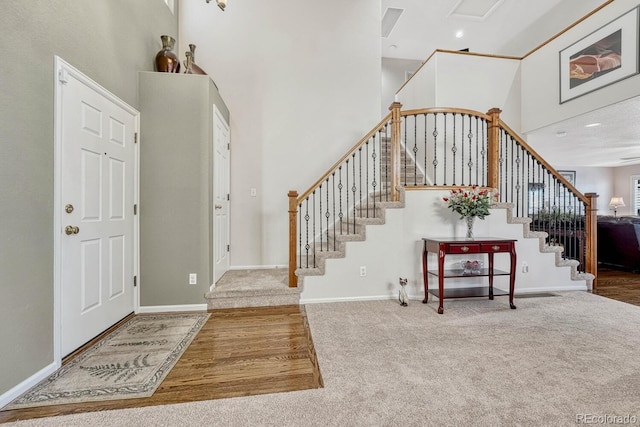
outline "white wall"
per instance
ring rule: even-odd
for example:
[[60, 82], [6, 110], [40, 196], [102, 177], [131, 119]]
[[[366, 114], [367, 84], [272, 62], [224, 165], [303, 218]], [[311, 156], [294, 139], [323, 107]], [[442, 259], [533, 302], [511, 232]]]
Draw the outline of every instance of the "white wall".
[[[301, 295], [301, 303], [347, 300], [384, 299], [397, 297], [399, 276], [409, 278], [407, 291], [412, 299], [423, 299], [421, 254], [423, 237], [465, 237], [464, 222], [447, 208], [441, 198], [449, 194], [447, 190], [429, 190], [425, 191], [406, 191], [406, 209], [387, 209], [386, 214], [386, 224], [366, 226], [367, 239], [363, 242], [347, 242], [347, 258], [327, 260], [325, 275], [305, 277]], [[492, 209], [490, 215], [484, 220], [476, 220], [474, 228], [476, 236], [493, 236], [517, 239], [516, 247], [518, 263], [516, 278], [516, 293], [562, 290], [586, 290], [586, 281], [571, 281], [569, 267], [555, 267], [555, 253], [539, 253], [539, 239], [523, 238], [523, 226], [519, 224], [506, 224], [507, 209]], [[459, 287], [488, 280], [486, 278], [447, 279], [446, 286]], [[504, 253], [495, 256], [496, 268], [508, 270], [510, 257]], [[508, 277], [497, 276], [493, 286], [508, 291]], [[446, 256], [445, 264], [450, 265], [461, 260], [463, 256]], [[367, 266], [367, 277], [359, 277], [359, 266]], [[528, 262], [529, 273], [522, 273], [522, 262]], [[435, 255], [430, 255], [430, 269], [435, 267], [436, 260]]]
[[575, 186], [582, 194], [590, 193], [594, 193], [598, 194], [597, 205], [597, 215], [609, 215], [614, 213], [609, 210], [609, 202], [615, 191], [614, 185], [613, 185], [616, 168], [604, 167], [565, 167], [561, 165], [555, 167], [559, 170], [572, 170], [576, 172], [576, 179]]
[[600, 11], [560, 36], [529, 56], [522, 60], [522, 126], [521, 131], [525, 133], [620, 101], [640, 95], [640, 75], [637, 75], [561, 104], [559, 102], [559, 52], [574, 43], [638, 5], [638, 0], [618, 0], [611, 3]]
[[471, 109], [485, 113], [492, 108], [497, 107], [503, 110], [501, 117], [514, 131], [518, 132], [520, 128], [521, 110], [520, 85], [520, 60], [459, 53], [437, 52], [398, 94], [398, 99], [403, 105], [403, 109], [409, 109], [431, 107], [447, 107]]
[[382, 90], [381, 117], [386, 116], [389, 112], [389, 106], [394, 102], [396, 93], [405, 82], [407, 72], [414, 73], [421, 65], [423, 61], [415, 60], [388, 58], [382, 58], [382, 69], [381, 82]]
[[413, 76], [401, 89], [397, 91], [396, 99], [403, 104], [402, 110], [418, 109], [438, 106], [436, 103], [438, 88], [436, 84], [436, 74], [437, 58], [432, 57], [420, 67]]
[[[288, 208], [287, 191], [294, 189], [302, 193], [343, 154], [380, 120], [380, 2], [367, 0], [308, 2], [294, 0], [230, 1], [225, 12], [203, 1], [181, 2], [181, 58], [189, 43], [197, 44], [196, 61], [215, 81], [230, 111], [231, 123], [231, 266], [284, 265], [288, 259]], [[257, 198], [250, 197], [250, 188], [257, 188]]]

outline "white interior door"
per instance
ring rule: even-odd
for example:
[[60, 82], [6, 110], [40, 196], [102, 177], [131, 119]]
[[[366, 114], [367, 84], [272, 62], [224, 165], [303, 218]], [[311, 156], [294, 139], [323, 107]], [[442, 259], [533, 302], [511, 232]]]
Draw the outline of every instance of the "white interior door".
[[61, 331], [60, 346], [62, 356], [70, 353], [129, 314], [134, 310], [133, 284], [135, 247], [134, 212], [134, 197], [136, 173], [136, 158], [134, 140], [137, 129], [137, 116], [105, 96], [104, 90], [83, 76], [63, 70], [59, 80], [59, 136], [60, 154], [59, 221], [61, 305], [60, 310]]
[[230, 168], [230, 135], [229, 126], [220, 112], [214, 105], [213, 129], [213, 177], [214, 199], [213, 228], [214, 285], [229, 268], [229, 220]]

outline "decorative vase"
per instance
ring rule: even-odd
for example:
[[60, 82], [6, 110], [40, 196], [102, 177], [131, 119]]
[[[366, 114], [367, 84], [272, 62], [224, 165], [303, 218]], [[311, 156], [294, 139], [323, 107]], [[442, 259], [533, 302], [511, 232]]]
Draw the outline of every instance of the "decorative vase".
[[177, 73], [180, 71], [180, 63], [178, 57], [173, 51], [175, 43], [175, 39], [168, 35], [161, 35], [162, 45], [162, 49], [157, 54], [155, 58], [156, 71], [160, 72]]
[[474, 238], [473, 227], [475, 219], [475, 216], [468, 216], [464, 217], [466, 225], [466, 238], [468, 239], [472, 239]]
[[[206, 75], [206, 72], [200, 67], [195, 63], [195, 53], [196, 45], [194, 44], [189, 44], [191, 61], [191, 66], [189, 74], [199, 74]], [[187, 60], [189, 59], [188, 57]]]
[[193, 74], [192, 67], [193, 64], [192, 59], [192, 54], [191, 52], [187, 52], [185, 53], [186, 59], [183, 64], [184, 64], [185, 69], [184, 73], [187, 74]]

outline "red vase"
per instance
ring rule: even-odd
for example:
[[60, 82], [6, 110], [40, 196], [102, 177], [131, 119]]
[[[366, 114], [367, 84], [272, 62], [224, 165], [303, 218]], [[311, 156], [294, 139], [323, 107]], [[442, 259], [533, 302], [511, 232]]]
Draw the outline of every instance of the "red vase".
[[162, 35], [161, 38], [163, 47], [157, 54], [155, 58], [156, 71], [161, 72], [178, 73], [180, 69], [180, 63], [177, 56], [173, 51], [175, 40], [173, 37], [166, 35]]

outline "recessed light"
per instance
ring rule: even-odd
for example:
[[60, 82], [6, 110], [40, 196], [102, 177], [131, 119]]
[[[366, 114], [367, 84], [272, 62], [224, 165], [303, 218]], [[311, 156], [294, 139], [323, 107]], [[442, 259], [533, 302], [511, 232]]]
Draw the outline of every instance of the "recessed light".
[[566, 131], [559, 131], [557, 132], [556, 133], [556, 137], [564, 137], [568, 134], [567, 133]]
[[596, 127], [601, 125], [601, 123], [595, 122], [597, 123], [592, 123], [585, 125], [585, 128]]
[[462, 38], [464, 36], [464, 32], [463, 30], [459, 30], [455, 33], [455, 37], [458, 38]]

